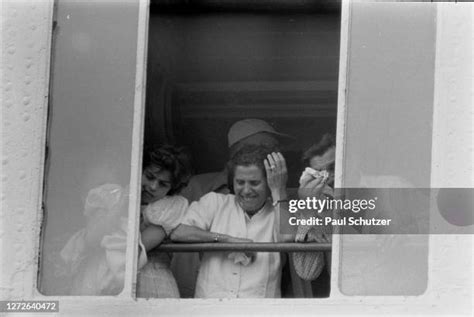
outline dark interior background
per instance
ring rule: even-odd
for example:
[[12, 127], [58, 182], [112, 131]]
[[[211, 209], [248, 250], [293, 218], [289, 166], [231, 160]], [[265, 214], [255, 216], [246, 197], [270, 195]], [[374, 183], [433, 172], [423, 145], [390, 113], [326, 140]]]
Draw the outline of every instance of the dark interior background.
[[151, 1], [148, 53], [145, 147], [164, 142], [188, 146], [192, 153], [196, 174], [220, 170], [228, 159], [227, 142], [227, 131], [235, 121], [246, 118], [261, 118], [273, 125], [276, 130], [293, 136], [294, 140], [285, 144], [284, 152], [290, 171], [289, 187], [296, 187], [303, 167], [300, 161], [302, 151], [315, 142], [326, 132], [335, 133], [336, 127], [340, 26], [340, 2], [297, 1], [285, 3], [281, 1], [226, 1], [222, 3], [215, 1]]

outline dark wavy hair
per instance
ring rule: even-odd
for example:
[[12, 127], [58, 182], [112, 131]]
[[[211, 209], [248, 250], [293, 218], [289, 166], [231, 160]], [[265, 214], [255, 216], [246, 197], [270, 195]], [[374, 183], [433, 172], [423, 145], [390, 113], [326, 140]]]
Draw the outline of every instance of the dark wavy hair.
[[323, 135], [318, 143], [313, 145], [304, 152], [302, 158], [303, 163], [307, 166], [309, 166], [309, 162], [313, 157], [322, 155], [329, 149], [336, 146], [334, 134], [327, 133]]
[[227, 164], [227, 182], [231, 193], [234, 193], [233, 182], [236, 166], [248, 166], [255, 165], [263, 172], [263, 176], [264, 176], [266, 180], [266, 172], [264, 164], [264, 161], [267, 157], [267, 155], [273, 152], [278, 152], [278, 148], [266, 145], [260, 145], [252, 144], [248, 145], [245, 145], [239, 150], [234, 154]]
[[173, 195], [180, 192], [187, 184], [192, 174], [192, 170], [191, 157], [188, 151], [185, 147], [178, 147], [166, 144], [144, 150], [143, 162], [142, 166], [143, 170], [151, 166], [156, 166], [163, 170], [169, 171], [171, 174], [171, 188], [167, 195]]

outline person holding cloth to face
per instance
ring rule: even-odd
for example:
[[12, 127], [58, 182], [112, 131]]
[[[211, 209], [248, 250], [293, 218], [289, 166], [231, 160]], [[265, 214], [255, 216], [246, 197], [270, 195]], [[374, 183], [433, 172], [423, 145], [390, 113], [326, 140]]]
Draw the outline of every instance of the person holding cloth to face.
[[[312, 146], [303, 153], [303, 161], [307, 166], [300, 177], [298, 193], [299, 199], [303, 200], [314, 197], [321, 200], [334, 198], [334, 178], [335, 156], [335, 139], [333, 135], [329, 134], [324, 134], [318, 143]], [[325, 265], [330, 274], [331, 256], [331, 251], [326, 252], [297, 252], [293, 253], [293, 261], [296, 273], [303, 279], [309, 281], [313, 281], [317, 279], [322, 272]], [[309, 242], [330, 243], [332, 239], [330, 228], [321, 228], [317, 226], [305, 225], [299, 225], [297, 231], [295, 242]], [[313, 285], [313, 290], [317, 287], [319, 285]], [[309, 211], [311, 215], [314, 215], [313, 211]], [[301, 210], [303, 215], [305, 210]]]
[[[182, 222], [171, 234], [172, 241], [191, 242], [220, 242], [235, 243], [258, 242], [277, 242], [285, 239], [279, 232], [279, 217], [280, 209], [288, 209], [287, 190], [286, 191], [287, 175], [286, 163], [282, 154], [268, 147], [254, 144], [244, 146], [232, 157], [227, 166], [231, 194], [224, 194], [212, 192], [205, 195], [198, 201], [191, 204]], [[251, 253], [247, 252], [204, 252], [196, 285], [195, 298], [271, 298], [280, 297], [281, 265], [280, 254], [276, 252]]]

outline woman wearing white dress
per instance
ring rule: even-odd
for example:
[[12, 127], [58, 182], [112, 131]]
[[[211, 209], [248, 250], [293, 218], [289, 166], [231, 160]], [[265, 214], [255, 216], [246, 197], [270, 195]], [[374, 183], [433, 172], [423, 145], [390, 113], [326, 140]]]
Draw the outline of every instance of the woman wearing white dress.
[[[179, 297], [177, 286], [169, 267], [170, 258], [168, 254], [157, 253], [147, 257], [148, 252], [160, 244], [180, 222], [188, 206], [187, 200], [177, 194], [189, 178], [190, 174], [189, 158], [183, 149], [169, 146], [162, 146], [145, 154], [143, 164], [140, 231], [137, 288], [137, 297]], [[61, 252], [61, 257], [68, 266], [73, 277], [69, 295], [118, 295], [123, 288], [125, 266], [127, 225], [128, 189], [116, 184], [105, 184], [89, 191], [86, 199], [84, 211], [87, 221], [86, 227], [75, 233], [69, 240]]]
[[[142, 218], [140, 229], [141, 233], [141, 239], [147, 251], [153, 248], [169, 237], [171, 233], [180, 223], [188, 207], [188, 202], [184, 197], [176, 195], [185, 185], [190, 176], [189, 160], [185, 152], [181, 149], [166, 146], [150, 152], [144, 158], [144, 166], [142, 178], [141, 212]], [[148, 256], [148, 263], [139, 271], [137, 281], [137, 297], [180, 298], [178, 288], [170, 268], [171, 254], [165, 253], [154, 253]]]

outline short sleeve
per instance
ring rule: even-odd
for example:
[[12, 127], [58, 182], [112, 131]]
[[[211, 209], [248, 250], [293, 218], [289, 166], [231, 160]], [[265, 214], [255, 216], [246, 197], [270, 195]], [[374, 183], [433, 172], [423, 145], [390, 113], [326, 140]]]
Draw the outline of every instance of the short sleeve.
[[188, 203], [187, 199], [181, 196], [175, 195], [177, 196], [167, 196], [160, 200], [148, 205], [145, 209], [143, 213], [146, 221], [152, 224], [161, 226], [165, 231], [168, 236], [173, 229], [177, 227], [180, 223], [188, 207]]
[[190, 206], [181, 224], [197, 227], [204, 230], [210, 230], [213, 220], [223, 201], [221, 198], [222, 194], [211, 192], [202, 197], [199, 201], [193, 202]]

